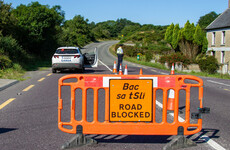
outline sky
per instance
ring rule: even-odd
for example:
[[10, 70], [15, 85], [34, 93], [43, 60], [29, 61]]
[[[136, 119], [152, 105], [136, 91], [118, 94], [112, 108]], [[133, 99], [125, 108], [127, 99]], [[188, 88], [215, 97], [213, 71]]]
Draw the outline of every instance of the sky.
[[115, 21], [119, 18], [125, 18], [134, 22], [142, 24], [165, 25], [169, 25], [172, 23], [177, 24], [178, 22], [180, 26], [184, 26], [184, 25], [188, 19], [192, 23], [198, 24], [197, 23], [200, 17], [214, 11], [218, 14], [223, 13], [228, 7], [228, 0], [2, 0], [6, 3], [12, 3], [12, 7], [15, 8], [21, 4], [26, 5], [34, 1], [38, 1], [40, 4], [47, 5], [51, 7], [55, 5], [60, 5], [62, 10], [65, 12], [65, 19], [68, 20], [72, 19], [76, 15], [80, 15], [89, 20], [89, 23], [93, 22], [97, 23], [109, 20], [115, 20]]

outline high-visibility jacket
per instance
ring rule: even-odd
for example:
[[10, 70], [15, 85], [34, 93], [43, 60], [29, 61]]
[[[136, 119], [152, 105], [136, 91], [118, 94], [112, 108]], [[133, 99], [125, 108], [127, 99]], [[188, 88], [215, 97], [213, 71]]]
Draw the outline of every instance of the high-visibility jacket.
[[123, 50], [120, 46], [117, 50], [117, 54], [123, 54]]

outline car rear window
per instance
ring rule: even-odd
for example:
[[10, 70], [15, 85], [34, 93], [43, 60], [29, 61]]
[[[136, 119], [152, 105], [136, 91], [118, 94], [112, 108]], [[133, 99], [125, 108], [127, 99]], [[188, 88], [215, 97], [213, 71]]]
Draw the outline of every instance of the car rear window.
[[79, 50], [77, 49], [57, 49], [56, 52], [58, 54], [74, 54], [79, 53]]

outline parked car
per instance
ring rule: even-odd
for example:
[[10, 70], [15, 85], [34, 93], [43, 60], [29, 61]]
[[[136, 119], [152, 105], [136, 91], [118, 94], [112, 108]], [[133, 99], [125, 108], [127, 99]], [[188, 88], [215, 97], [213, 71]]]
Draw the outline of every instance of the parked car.
[[59, 70], [61, 71], [65, 69], [77, 70], [84, 73], [85, 67], [97, 67], [98, 63], [98, 60], [97, 51], [95, 48], [95, 54], [89, 54], [87, 53], [83, 54], [80, 49], [81, 48], [75, 47], [59, 47], [56, 51], [52, 58], [52, 72], [55, 73]]

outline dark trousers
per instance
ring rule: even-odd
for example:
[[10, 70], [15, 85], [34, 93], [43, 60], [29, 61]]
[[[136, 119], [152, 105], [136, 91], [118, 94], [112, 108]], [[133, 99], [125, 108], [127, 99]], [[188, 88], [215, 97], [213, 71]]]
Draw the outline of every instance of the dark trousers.
[[123, 54], [117, 54], [118, 58], [117, 71], [119, 71], [120, 65], [121, 63], [122, 65], [123, 58]]

